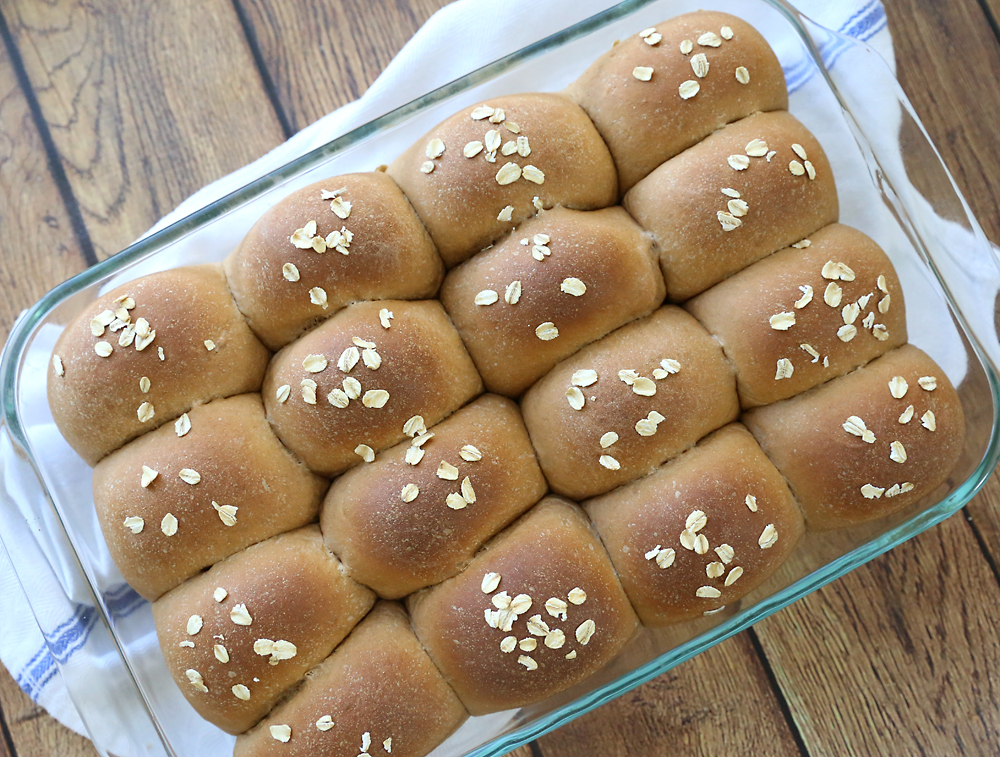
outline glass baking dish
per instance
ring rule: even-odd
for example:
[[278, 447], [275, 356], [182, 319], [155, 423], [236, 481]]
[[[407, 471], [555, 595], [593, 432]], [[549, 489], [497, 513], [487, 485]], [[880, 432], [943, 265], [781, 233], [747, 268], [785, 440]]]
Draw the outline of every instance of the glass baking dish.
[[[886, 64], [865, 45], [813, 23], [780, 0], [627, 0], [493, 63], [359, 127], [136, 244], [57, 287], [26, 312], [13, 329], [0, 361], [2, 388], [0, 513], [8, 539], [18, 538], [18, 550], [7, 549], [73, 701], [100, 754], [223, 757], [231, 754], [233, 739], [199, 718], [170, 681], [156, 641], [149, 606], [127, 587], [111, 561], [94, 514], [90, 491], [91, 469], [71, 451], [55, 429], [44, 395], [51, 347], [63, 326], [103, 291], [153, 271], [224, 258], [263, 211], [294, 189], [331, 175], [371, 169], [394, 158], [418, 135], [463, 106], [509, 92], [562, 89], [617, 39], [684, 12], [704, 8], [724, 10], [744, 18], [759, 28], [779, 55], [789, 83], [792, 112], [814, 132], [827, 151], [840, 187], [841, 220], [866, 232], [881, 244], [895, 264], [910, 306], [907, 313], [910, 341], [931, 354], [957, 387], [969, 422], [964, 453], [948, 482], [918, 505], [883, 522], [804, 539], [786, 566], [764, 586], [722, 613], [680, 626], [638, 634], [610, 666], [572, 690], [535, 706], [470, 720], [436, 751], [435, 757], [499, 756], [664, 672], [955, 513], [969, 501], [997, 465], [1000, 345], [993, 316], [1000, 280], [998, 260]], [[46, 567], [76, 613], [87, 655], [73, 655], [45, 600], [31, 595], [33, 578]]]

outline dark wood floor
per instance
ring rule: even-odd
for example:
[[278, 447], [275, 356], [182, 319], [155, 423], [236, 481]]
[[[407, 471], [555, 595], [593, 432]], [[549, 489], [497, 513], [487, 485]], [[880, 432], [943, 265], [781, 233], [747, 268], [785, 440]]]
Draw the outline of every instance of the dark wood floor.
[[[357, 97], [442, 0], [0, 0], [0, 339], [5, 338], [17, 314], [54, 285], [121, 249], [193, 191], [256, 158], [323, 114]], [[1000, 485], [994, 479], [966, 511], [716, 648], [526, 748], [518, 756], [642, 755], [997, 755], [1000, 751], [1000, 696], [992, 683], [1000, 666], [1000, 586], [996, 567], [1000, 544]], [[1000, 37], [1000, 0], [886, 0], [902, 83], [991, 240], [1000, 241]], [[0, 757], [78, 757], [95, 754], [92, 745], [58, 725], [27, 699], [0, 668]]]

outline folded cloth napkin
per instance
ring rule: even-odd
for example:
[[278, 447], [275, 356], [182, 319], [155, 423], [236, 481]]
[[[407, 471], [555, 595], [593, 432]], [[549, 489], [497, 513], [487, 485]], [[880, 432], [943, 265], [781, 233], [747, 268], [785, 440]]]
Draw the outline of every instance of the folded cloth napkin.
[[[122, 757], [137, 755], [134, 739], [121, 738], [90, 714], [85, 725], [80, 713], [108, 712], [116, 722], [128, 722], [127, 702], [115, 701], [114, 667], [120, 663], [105, 634], [93, 632], [100, 621], [86, 587], [78, 586], [78, 568], [60, 550], [39, 536], [48, 529], [33, 519], [24, 503], [39, 495], [31, 472], [5, 436], [0, 437], [0, 468], [4, 493], [13, 506], [0, 511], [0, 539], [7, 550], [0, 549], [0, 591], [4, 612], [0, 613], [0, 659], [26, 693], [63, 724], [80, 733], [88, 733], [103, 747]], [[540, 3], [530, 0], [507, 0], [502, 14], [490, 13], [490, 24], [482, 23], [487, 0], [459, 0], [436, 13], [402, 50], [361, 98], [327, 115], [257, 161], [200, 190], [160, 222], [152, 231], [163, 227], [322, 144], [418, 96], [521, 47], [615, 4], [609, 0], [562, 0]], [[894, 66], [892, 44], [883, 7], [878, 0], [797, 0], [796, 6], [820, 24], [866, 42]], [[120, 584], [101, 594], [107, 607], [117, 620], [139, 629], [133, 637], [145, 638], [155, 665], [156, 645], [148, 605], [117, 578]], [[807, 110], [814, 93], [824, 87], [800, 50], [779, 50], [794, 104]], [[833, 67], [851, 45], [833, 38], [818, 47], [828, 67]], [[191, 715], [164, 672], [162, 683], [146, 694], [153, 699], [173, 696], [180, 704], [180, 718]], [[232, 742], [220, 734], [211, 744], [204, 742], [191, 754], [218, 755]], [[67, 459], [68, 476], [89, 476], [82, 462]], [[69, 692], [87, 691], [88, 702], [78, 710]], [[113, 565], [109, 565], [102, 586], [115, 576]], [[44, 387], [33, 400], [44, 404]], [[89, 685], [99, 681], [111, 681], [105, 687]], [[41, 351], [52, 348], [42, 340]], [[31, 592], [30, 605], [23, 591]]]

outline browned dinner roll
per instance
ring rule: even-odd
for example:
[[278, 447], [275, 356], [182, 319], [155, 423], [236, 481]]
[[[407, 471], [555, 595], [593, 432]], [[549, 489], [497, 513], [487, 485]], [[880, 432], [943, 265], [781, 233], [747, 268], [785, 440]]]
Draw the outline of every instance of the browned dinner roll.
[[436, 301], [381, 301], [351, 305], [277, 354], [270, 364], [262, 389], [269, 420], [280, 439], [315, 472], [332, 477], [361, 461], [374, 459], [372, 454], [403, 439], [405, 422], [418, 414], [431, 426], [482, 391], [481, 379], [441, 305]]
[[739, 408], [733, 373], [717, 342], [687, 312], [669, 305], [650, 316], [627, 325], [562, 362], [527, 392], [522, 402], [522, 412], [542, 468], [553, 490], [576, 500], [601, 494], [623, 483], [649, 473], [711, 431], [737, 418]]
[[506, 234], [540, 209], [559, 205], [584, 210], [613, 206], [617, 198], [617, 177], [610, 153], [588, 116], [573, 101], [556, 93], [506, 95], [467, 107], [436, 126], [391, 164], [387, 171], [406, 194], [449, 268], [459, 263]]
[[838, 219], [838, 200], [832, 171], [822, 148], [809, 131], [787, 112], [759, 113], [727, 126], [660, 166], [628, 192], [622, 203], [643, 228], [651, 231], [658, 246], [669, 298], [684, 301], [767, 255], [796, 242]]
[[445, 582], [410, 596], [409, 605], [416, 634], [470, 713], [476, 715], [524, 706], [558, 693], [594, 673], [614, 657], [636, 629], [637, 620], [604, 549], [580, 507], [556, 497], [548, 497], [488, 543], [466, 570]]
[[652, 474], [584, 504], [598, 530], [624, 588], [644, 626], [663, 626], [699, 616], [736, 602], [770, 577], [796, 546], [804, 530], [803, 518], [784, 480], [742, 424], [731, 424], [717, 431]]
[[753, 27], [738, 18], [724, 13], [702, 11], [682, 15], [627, 37], [595, 61], [566, 91], [590, 116], [609, 147], [617, 167], [622, 193], [630, 188], [659, 165], [727, 124], [758, 111], [785, 110], [788, 106], [788, 96], [781, 64], [766, 41]]
[[276, 350], [298, 337], [302, 332], [352, 302], [383, 299], [425, 299], [435, 296], [443, 275], [443, 265], [427, 233], [398, 186], [383, 172], [341, 175], [304, 187], [281, 200], [261, 217], [224, 264], [234, 298], [251, 327], [265, 345]]
[[743, 420], [772, 461], [787, 479], [811, 530], [826, 530], [871, 521], [902, 510], [934, 492], [946, 480], [965, 443], [965, 423], [959, 397], [943, 371], [931, 358], [914, 346], [903, 345], [850, 374], [831, 381], [796, 397], [746, 413]]
[[381, 453], [374, 463], [353, 468], [335, 481], [324, 503], [321, 524], [326, 542], [345, 564], [353, 577], [387, 598], [398, 598], [459, 573], [471, 560], [479, 546], [542, 497], [547, 488], [516, 404], [506, 398], [487, 394], [426, 432], [419, 419], [407, 428], [414, 438]]
[[373, 592], [349, 579], [336, 557], [324, 547], [319, 529], [315, 525], [268, 539], [216, 564], [210, 570], [178, 586], [153, 604], [153, 617], [168, 670], [188, 701], [202, 717], [229, 733], [242, 733], [261, 719], [285, 691], [332, 651], [374, 604]]
[[179, 268], [143, 277], [110, 291], [86, 307], [64, 330], [54, 348], [47, 390], [50, 408], [59, 430], [73, 449], [92, 465], [128, 441], [174, 419], [201, 402], [259, 390], [269, 354], [247, 326], [230, 295], [221, 266], [208, 264]]
[[381, 601], [327, 660], [309, 672], [301, 686], [253, 729], [237, 738], [234, 757], [334, 757], [390, 754], [394, 757], [424, 757], [451, 734], [468, 717], [465, 709], [432, 663], [411, 630], [408, 617], [400, 605]]
[[177, 421], [142, 436], [103, 459], [94, 470], [93, 489], [95, 506], [111, 555], [126, 581], [144, 597], [153, 600], [203, 569], [248, 546], [276, 534], [305, 525], [316, 517], [327, 482], [300, 464], [276, 438], [266, 420], [259, 394], [222, 399], [195, 408]]
[[770, 255], [689, 301], [685, 306], [722, 344], [723, 349], [736, 368], [738, 390], [743, 408], [755, 407], [791, 397], [859, 366], [907, 341], [903, 294], [892, 263], [876, 243], [860, 231], [834, 223], [789, 248]]
[[472, 258], [448, 275], [440, 296], [490, 391], [516, 397], [562, 359], [628, 321], [651, 312], [662, 303], [665, 291], [658, 263], [649, 238], [619, 206], [589, 213], [558, 208], [543, 213], [519, 227], [516, 233], [489, 250]]

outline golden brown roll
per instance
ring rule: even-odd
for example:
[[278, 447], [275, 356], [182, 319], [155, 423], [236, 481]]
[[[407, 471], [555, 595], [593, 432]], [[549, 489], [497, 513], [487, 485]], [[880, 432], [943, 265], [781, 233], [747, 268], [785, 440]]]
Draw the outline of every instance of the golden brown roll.
[[55, 344], [48, 384], [49, 403], [56, 425], [72, 448], [91, 465], [128, 441], [178, 417], [196, 405], [215, 399], [259, 390], [269, 354], [247, 326], [230, 295], [221, 266], [210, 264], [179, 268], [146, 276], [113, 290], [92, 303], [70, 323]]
[[912, 345], [903, 345], [850, 374], [831, 381], [796, 397], [746, 413], [743, 420], [772, 461], [787, 479], [812, 531], [843, 527], [878, 519], [903, 509], [933, 493], [946, 480], [965, 443], [965, 421], [958, 395], [944, 373], [930, 357]]
[[784, 480], [742, 424], [731, 424], [717, 431], [652, 474], [584, 504], [596, 527], [634, 609], [645, 626], [663, 626], [702, 615], [737, 601], [764, 582], [781, 565], [799, 541], [804, 529], [803, 518]]
[[559, 205], [584, 210], [608, 207], [617, 201], [617, 177], [610, 153], [588, 116], [573, 101], [556, 93], [504, 95], [463, 109], [428, 132], [387, 168], [409, 199], [448, 267], [454, 266], [500, 238], [541, 209]]
[[277, 350], [351, 302], [384, 299], [425, 299], [435, 296], [443, 275], [443, 264], [422, 224], [395, 182], [382, 172], [341, 175], [304, 187], [281, 200], [261, 217], [224, 264], [234, 299], [255, 333], [269, 348]]
[[524, 706], [553, 695], [586, 678], [613, 658], [633, 633], [638, 624], [605, 551], [585, 514], [577, 505], [556, 497], [548, 497], [494, 538], [463, 572], [443, 583], [410, 596], [409, 607], [417, 636], [470, 713], [476, 715]]
[[414, 438], [381, 453], [373, 464], [354, 467], [335, 481], [324, 503], [321, 523], [326, 543], [345, 564], [353, 577], [387, 598], [398, 598], [459, 573], [472, 559], [479, 546], [542, 497], [547, 488], [516, 404], [507, 399], [489, 394], [466, 406], [425, 434], [418, 420], [409, 429]]
[[305, 525], [316, 517], [327, 482], [311, 473], [284, 448], [268, 426], [259, 394], [217, 400], [194, 409], [179, 419], [133, 441], [102, 460], [94, 469], [94, 503], [111, 555], [126, 581], [144, 597], [153, 600], [203, 569], [244, 548], [276, 534]]
[[255, 728], [237, 738], [234, 757], [332, 757], [391, 754], [395, 757], [423, 757], [449, 736], [468, 717], [465, 710], [411, 631], [408, 617], [400, 605], [381, 601], [327, 660], [309, 672], [303, 684]]
[[729, 125], [662, 165], [632, 188], [623, 200], [624, 206], [643, 228], [651, 231], [658, 246], [669, 298], [679, 302], [687, 299], [771, 253], [792, 244], [838, 219], [838, 200], [832, 171], [822, 148], [809, 131], [787, 112], [759, 113]]
[[738, 390], [743, 408], [750, 408], [788, 398], [851, 370], [906, 342], [907, 337], [903, 294], [892, 263], [876, 243], [860, 231], [834, 223], [793, 246], [770, 255], [689, 301], [685, 306], [722, 344], [723, 349], [736, 368]]
[[711, 431], [737, 418], [739, 408], [733, 373], [717, 342], [687, 312], [669, 305], [649, 316], [623, 327], [559, 364], [525, 394], [521, 409], [542, 468], [553, 490], [576, 500], [601, 494], [623, 483], [649, 473]]
[[325, 549], [318, 526], [310, 526], [259, 543], [216, 564], [213, 568], [173, 589], [153, 604], [153, 616], [168, 670], [186, 698], [202, 717], [231, 734], [242, 733], [267, 713], [283, 693], [333, 650], [373, 605], [373, 592], [349, 579], [334, 555]]
[[376, 452], [403, 439], [405, 422], [415, 415], [422, 415], [427, 426], [434, 424], [482, 391], [481, 380], [459, 337], [438, 301], [383, 301], [351, 305], [277, 354], [269, 367], [262, 392], [269, 419], [279, 439], [314, 471], [331, 477], [362, 461], [371, 462]]
[[724, 13], [700, 11], [679, 16], [627, 37], [595, 61], [585, 73], [566, 90], [588, 113], [612, 152], [623, 193], [661, 164], [726, 124], [758, 111], [787, 110], [788, 98], [782, 67], [767, 42], [753, 27], [738, 18]]
[[440, 296], [490, 391], [516, 397], [565, 357], [634, 318], [648, 314], [663, 302], [665, 290], [658, 263], [649, 238], [620, 207], [583, 213], [559, 208], [548, 211], [520, 226], [515, 234], [449, 273]]

